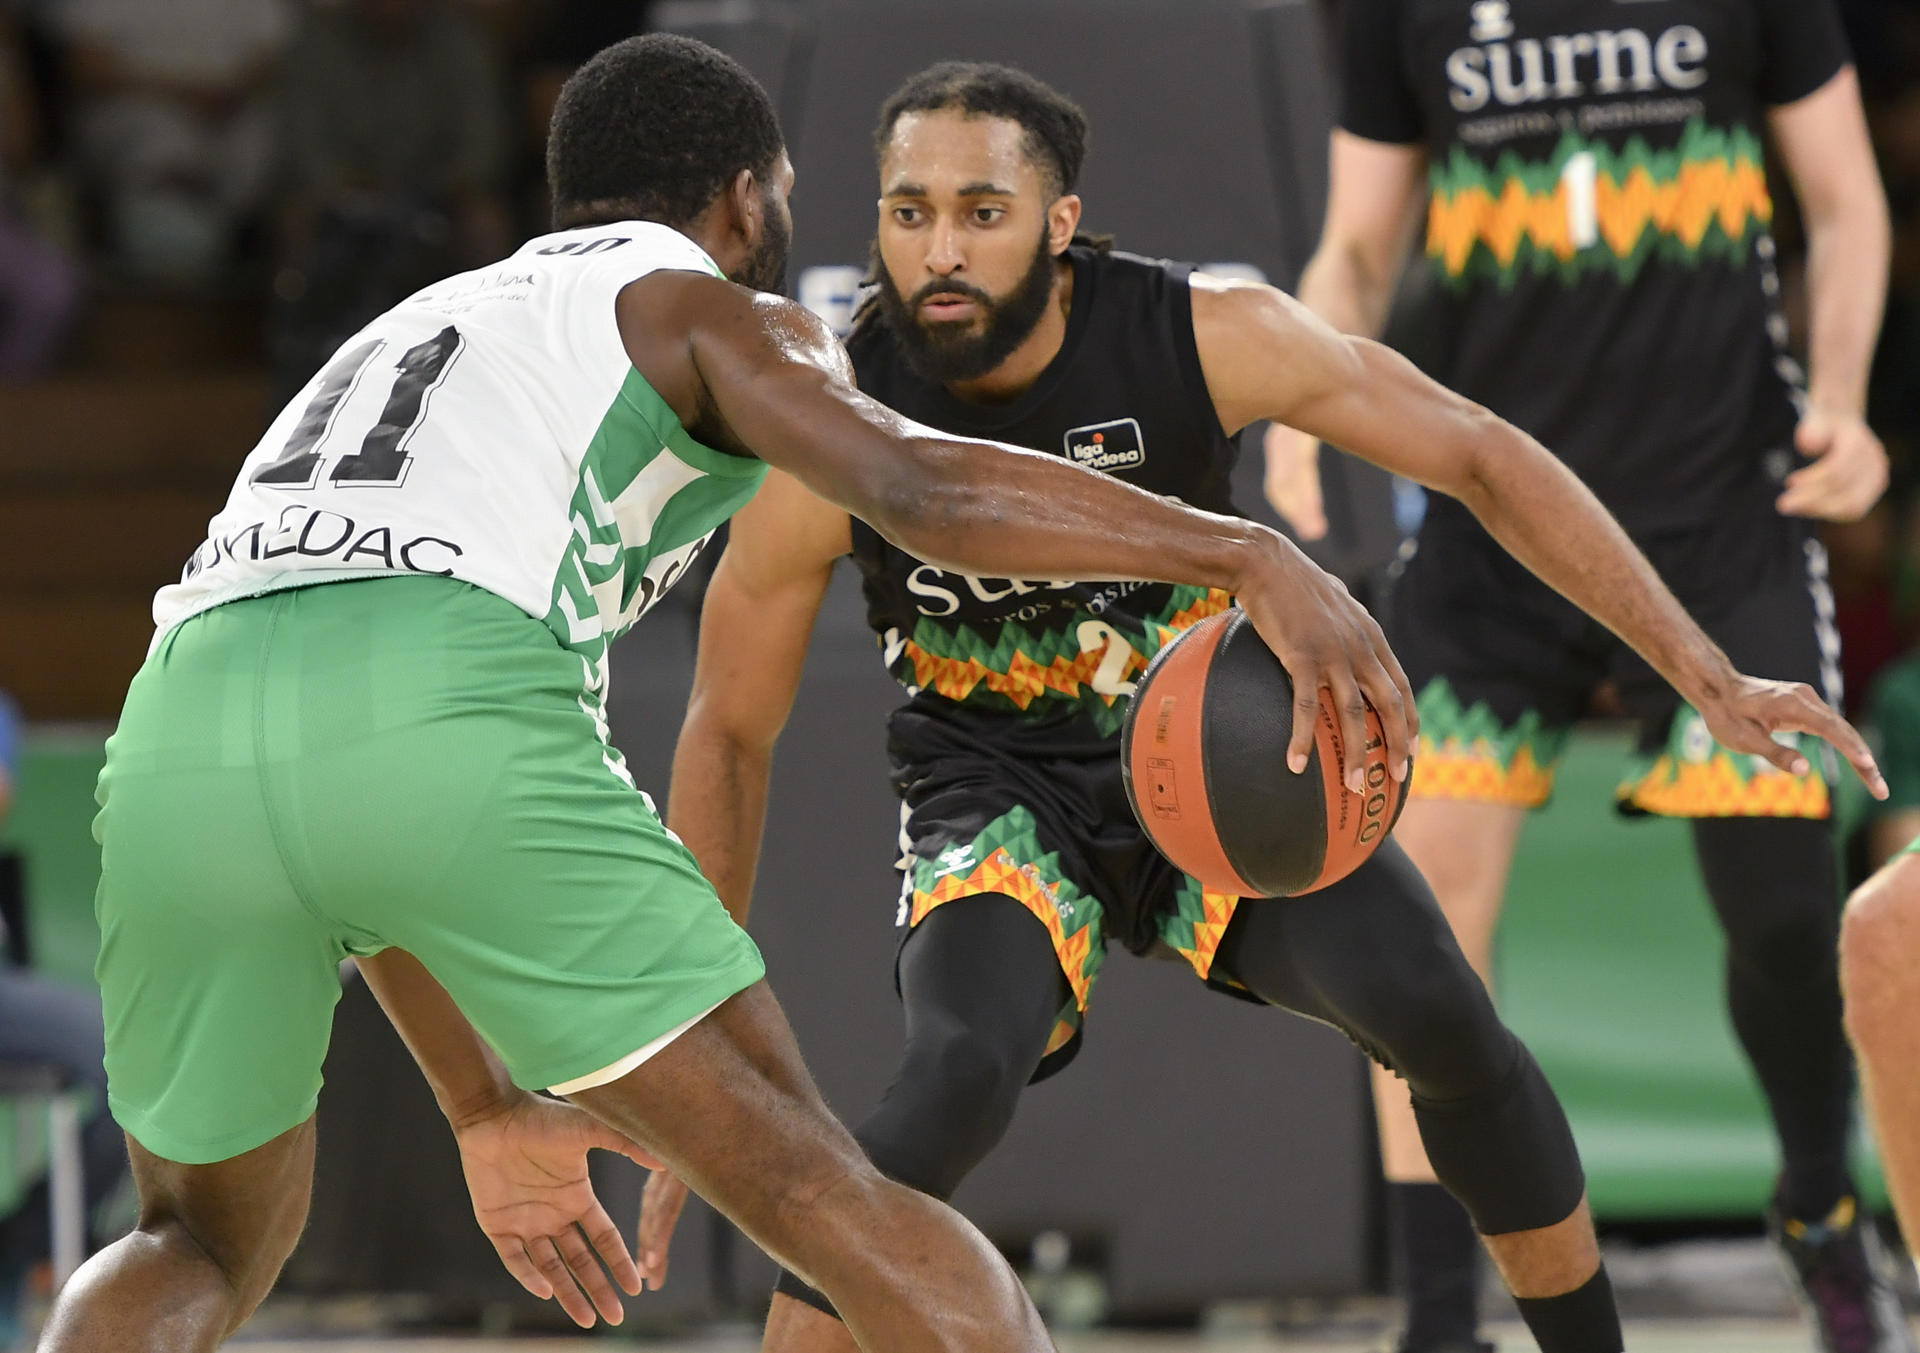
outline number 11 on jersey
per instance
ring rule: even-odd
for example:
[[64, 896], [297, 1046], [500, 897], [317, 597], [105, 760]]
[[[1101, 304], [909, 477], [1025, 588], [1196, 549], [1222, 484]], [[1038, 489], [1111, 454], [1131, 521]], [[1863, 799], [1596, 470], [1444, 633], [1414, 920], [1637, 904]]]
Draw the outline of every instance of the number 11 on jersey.
[[[403, 483], [410, 460], [405, 446], [425, 418], [430, 395], [442, 383], [465, 344], [456, 327], [449, 325], [436, 335], [408, 349], [395, 365], [396, 379], [377, 420], [367, 432], [357, 450], [339, 458], [328, 478], [337, 486], [395, 487]], [[332, 432], [337, 415], [386, 341], [374, 338], [347, 351], [326, 369], [278, 459], [254, 471], [250, 482], [292, 489], [310, 489], [316, 486], [323, 457], [321, 448]]]

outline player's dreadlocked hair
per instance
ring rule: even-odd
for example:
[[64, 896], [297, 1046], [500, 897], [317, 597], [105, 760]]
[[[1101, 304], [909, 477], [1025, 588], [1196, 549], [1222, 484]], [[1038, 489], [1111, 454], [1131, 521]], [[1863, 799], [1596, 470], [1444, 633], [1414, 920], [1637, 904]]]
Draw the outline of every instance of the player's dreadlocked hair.
[[940, 62], [907, 79], [883, 104], [875, 136], [876, 156], [884, 156], [898, 119], [909, 113], [957, 110], [970, 115], [1006, 118], [1023, 128], [1026, 154], [1042, 170], [1054, 197], [1073, 192], [1087, 152], [1088, 122], [1084, 112], [1069, 98], [1024, 71], [995, 63]]
[[784, 147], [772, 101], [756, 80], [733, 59], [703, 43], [682, 36], [651, 34], [624, 40], [597, 53], [568, 79], [555, 106], [547, 147], [547, 170], [556, 229], [627, 219], [644, 219], [678, 227], [692, 222], [742, 169], [766, 176]]

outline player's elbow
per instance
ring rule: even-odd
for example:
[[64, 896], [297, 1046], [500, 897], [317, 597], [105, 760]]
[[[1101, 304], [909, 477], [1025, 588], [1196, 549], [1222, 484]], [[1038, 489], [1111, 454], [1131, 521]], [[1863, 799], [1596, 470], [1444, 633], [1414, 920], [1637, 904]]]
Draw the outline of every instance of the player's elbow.
[[1442, 459], [1444, 480], [1431, 486], [1459, 500], [1478, 516], [1494, 508], [1501, 499], [1503, 486], [1511, 481], [1510, 465], [1515, 454], [1522, 454], [1519, 430], [1485, 408], [1462, 399], [1448, 420], [1447, 452]]

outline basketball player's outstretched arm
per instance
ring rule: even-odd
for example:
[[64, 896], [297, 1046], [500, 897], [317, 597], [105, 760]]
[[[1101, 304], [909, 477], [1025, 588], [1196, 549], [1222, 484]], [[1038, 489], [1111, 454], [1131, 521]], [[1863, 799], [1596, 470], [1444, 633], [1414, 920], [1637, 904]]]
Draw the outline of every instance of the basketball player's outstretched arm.
[[[1322, 699], [1354, 746], [1365, 742], [1365, 710], [1369, 701], [1380, 715], [1393, 775], [1405, 778], [1416, 728], [1413, 695], [1377, 624], [1344, 588], [1277, 533], [1244, 520], [1205, 513], [1055, 457], [947, 435], [914, 423], [857, 392], [845, 352], [818, 318], [791, 302], [693, 273], [661, 272], [640, 279], [623, 290], [618, 307], [621, 332], [633, 363], [696, 435], [722, 448], [759, 456], [921, 559], [963, 572], [1063, 579], [1133, 579], [1209, 586], [1232, 591], [1293, 678], [1298, 706], [1289, 764], [1303, 770]], [[1354, 766], [1352, 787], [1359, 793], [1362, 769]]]
[[1202, 366], [1224, 427], [1233, 430], [1266, 417], [1335, 443], [1383, 467], [1461, 500], [1516, 559], [1631, 645], [1700, 711], [1721, 743], [1798, 774], [1807, 770], [1803, 754], [1772, 739], [1775, 732], [1807, 732], [1828, 740], [1849, 759], [1875, 796], [1886, 797], [1886, 786], [1862, 737], [1805, 684], [1745, 677], [1695, 624], [1602, 504], [1564, 464], [1526, 433], [1421, 374], [1410, 362], [1379, 343], [1339, 333], [1294, 299], [1271, 287], [1195, 277], [1193, 298], [1196, 335]]
[[659, 1163], [633, 1143], [577, 1107], [515, 1088], [498, 1058], [427, 969], [409, 953], [391, 948], [356, 960], [358, 968], [425, 1075], [454, 1132], [477, 1221], [509, 1272], [535, 1297], [555, 1299], [578, 1325], [592, 1327], [597, 1313], [610, 1324], [620, 1324], [624, 1312], [609, 1275], [631, 1294], [640, 1292], [640, 1274], [618, 1230], [595, 1195], [586, 1164], [589, 1149], [613, 1150], [656, 1170]]

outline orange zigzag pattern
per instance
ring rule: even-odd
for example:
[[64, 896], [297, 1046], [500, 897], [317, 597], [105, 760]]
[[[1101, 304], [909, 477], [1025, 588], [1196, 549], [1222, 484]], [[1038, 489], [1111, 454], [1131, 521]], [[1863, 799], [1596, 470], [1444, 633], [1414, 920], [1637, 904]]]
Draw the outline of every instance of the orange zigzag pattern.
[[1647, 775], [1631, 786], [1625, 797], [1636, 807], [1651, 813], [1680, 817], [1739, 816], [1826, 819], [1832, 810], [1825, 778], [1816, 770], [1802, 778], [1771, 768], [1743, 777], [1726, 752], [1718, 751], [1705, 763], [1679, 763], [1670, 755], [1661, 755]]
[[1468, 745], [1450, 738], [1437, 745], [1422, 736], [1415, 764], [1411, 793], [1413, 797], [1507, 804], [1532, 808], [1545, 803], [1551, 794], [1554, 776], [1552, 766], [1542, 767], [1535, 760], [1531, 748], [1523, 745], [1504, 766], [1492, 746], [1480, 740]]
[[[1772, 206], [1762, 168], [1755, 164], [1716, 159], [1684, 163], [1674, 179], [1659, 183], [1643, 166], [1631, 169], [1622, 183], [1603, 173], [1596, 182], [1595, 203], [1601, 238], [1618, 258], [1631, 255], [1648, 229], [1673, 237], [1689, 250], [1698, 249], [1716, 218], [1729, 239], [1740, 240], [1750, 219], [1771, 220]], [[1579, 252], [1572, 237], [1565, 185], [1557, 184], [1551, 192], [1532, 193], [1516, 179], [1509, 179], [1497, 199], [1480, 185], [1467, 186], [1448, 197], [1435, 194], [1429, 215], [1427, 254], [1440, 259], [1449, 275], [1463, 272], [1476, 244], [1485, 243], [1502, 269], [1513, 264], [1523, 239], [1566, 263]]]
[[911, 923], [917, 926], [933, 909], [955, 899], [987, 893], [999, 893], [1017, 898], [1048, 928], [1057, 955], [1072, 989], [1078, 1010], [1087, 1009], [1094, 974], [1087, 969], [1096, 927], [1084, 924], [1070, 936], [1066, 933], [1050, 890], [1032, 865], [1022, 866], [1003, 847], [996, 850], [964, 877], [949, 875], [939, 879], [932, 890], [915, 889], [912, 896]]
[[[1105, 658], [1104, 648], [1069, 657], [1062, 655], [1045, 666], [1016, 650], [1005, 673], [994, 671], [976, 658], [963, 659], [937, 656], [909, 640], [903, 650], [914, 666], [915, 684], [952, 700], [965, 700], [982, 684], [993, 693], [1003, 695], [1024, 711], [1035, 699], [1048, 692], [1078, 698]], [[1163, 643], [1201, 620], [1231, 608], [1232, 597], [1217, 588], [1165, 622], [1157, 624]], [[1130, 648], [1122, 679], [1130, 680], [1147, 665], [1148, 659]], [[1118, 697], [1103, 696], [1109, 705]]]
[[[1170, 946], [1185, 957], [1200, 978], [1207, 978], [1222, 938], [1238, 905], [1238, 897], [1202, 889], [1201, 896], [1204, 917], [1196, 919], [1190, 917], [1195, 941], [1190, 948], [1169, 941]], [[1162, 935], [1167, 927], [1163, 920]]]

